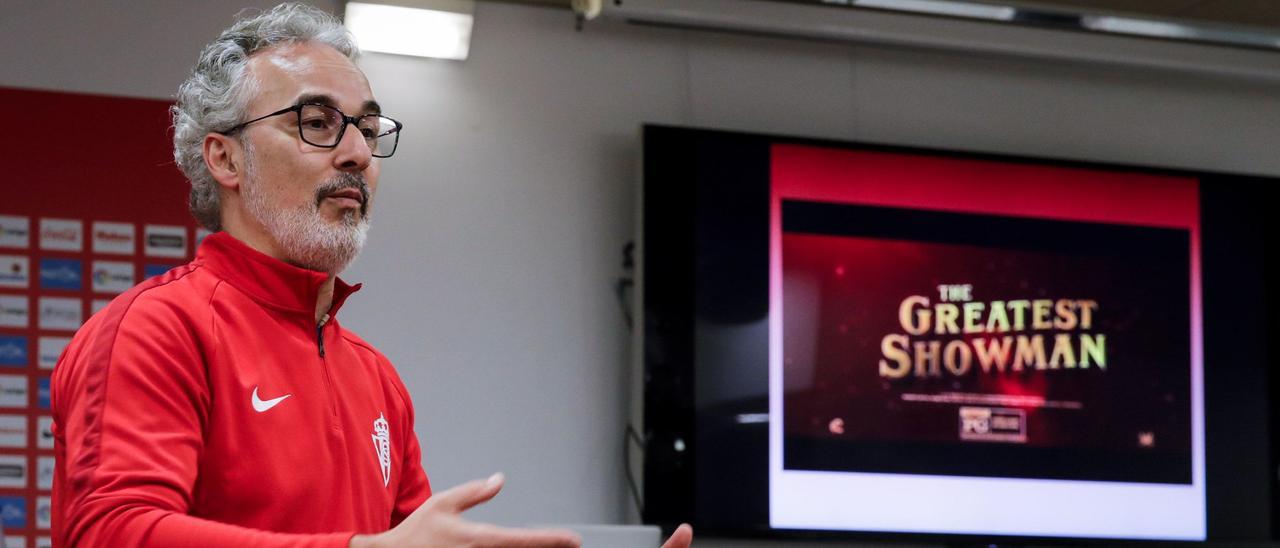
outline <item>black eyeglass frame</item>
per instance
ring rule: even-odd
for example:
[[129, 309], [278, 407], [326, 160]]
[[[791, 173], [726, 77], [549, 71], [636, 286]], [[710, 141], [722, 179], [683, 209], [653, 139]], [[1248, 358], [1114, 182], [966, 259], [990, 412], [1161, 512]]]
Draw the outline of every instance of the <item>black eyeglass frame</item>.
[[[385, 158], [392, 156], [397, 148], [400, 132], [403, 127], [402, 123], [384, 115], [374, 113], [357, 116], [349, 116], [336, 107], [320, 103], [307, 102], [294, 105], [236, 125], [225, 130], [214, 132], [224, 135], [228, 135], [242, 129], [252, 123], [291, 112], [297, 113], [297, 120], [296, 124], [299, 137], [305, 143], [322, 148], [336, 148], [341, 142], [349, 125], [353, 125], [359, 129], [358, 121], [363, 118], [372, 117], [384, 118], [394, 123], [396, 128], [388, 132], [373, 137], [375, 143], [378, 138], [394, 133], [395, 137], [391, 151], [383, 156], [373, 151], [375, 147], [370, 146], [372, 157]], [[313, 106], [327, 108], [337, 112], [343, 122], [334, 143], [329, 145], [323, 145], [312, 142], [305, 137], [302, 126], [301, 111], [305, 106]]]

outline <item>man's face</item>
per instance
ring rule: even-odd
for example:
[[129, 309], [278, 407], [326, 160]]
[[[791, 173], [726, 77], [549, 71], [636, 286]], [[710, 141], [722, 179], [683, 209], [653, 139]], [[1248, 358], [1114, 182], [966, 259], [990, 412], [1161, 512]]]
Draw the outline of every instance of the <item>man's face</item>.
[[[308, 269], [335, 273], [346, 267], [363, 246], [369, 218], [369, 210], [378, 179], [380, 165], [356, 127], [348, 126], [336, 148], [322, 148], [299, 139], [297, 114], [289, 113], [250, 124], [243, 132], [246, 166], [241, 195], [249, 229], [265, 237], [285, 261]], [[300, 103], [321, 103], [338, 109], [350, 117], [373, 113], [378, 109], [365, 76], [345, 56], [328, 46], [312, 42], [275, 47], [252, 56], [247, 67], [258, 86], [256, 96], [250, 101], [247, 114], [250, 119]]]

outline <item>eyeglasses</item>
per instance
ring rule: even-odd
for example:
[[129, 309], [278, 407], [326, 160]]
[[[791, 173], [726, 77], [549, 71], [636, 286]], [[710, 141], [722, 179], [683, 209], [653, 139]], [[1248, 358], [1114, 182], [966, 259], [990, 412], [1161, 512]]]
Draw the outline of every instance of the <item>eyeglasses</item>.
[[384, 158], [392, 156], [398, 144], [398, 138], [403, 125], [394, 119], [377, 114], [368, 114], [354, 117], [346, 115], [337, 108], [317, 103], [302, 103], [244, 122], [226, 130], [217, 133], [230, 134], [258, 121], [289, 113], [297, 113], [297, 121], [299, 136], [305, 143], [322, 148], [334, 148], [340, 143], [348, 125], [354, 125], [360, 132], [370, 149], [373, 157]]

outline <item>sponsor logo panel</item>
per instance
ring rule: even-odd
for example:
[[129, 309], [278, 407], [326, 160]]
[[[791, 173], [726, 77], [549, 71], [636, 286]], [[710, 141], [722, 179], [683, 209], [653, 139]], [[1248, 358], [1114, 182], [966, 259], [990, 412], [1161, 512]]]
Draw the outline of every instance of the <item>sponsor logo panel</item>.
[[94, 292], [119, 294], [127, 290], [135, 284], [134, 273], [134, 264], [129, 262], [111, 261], [93, 261], [92, 266], [92, 287]]
[[37, 447], [43, 449], [50, 449], [54, 448], [54, 437], [52, 432], [53, 418], [50, 416], [39, 416], [37, 419]]
[[49, 529], [51, 526], [51, 497], [47, 496], [38, 496], [36, 499], [36, 527], [40, 529]]
[[58, 360], [72, 339], [68, 337], [42, 336], [38, 338], [37, 364], [39, 368], [53, 370]]
[[108, 299], [93, 299], [90, 304], [91, 315], [99, 312], [109, 306], [112, 301]]
[[24, 415], [4, 414], [0, 414], [0, 447], [11, 448], [24, 448], [28, 447], [27, 434], [28, 434], [27, 417]]
[[30, 324], [30, 320], [29, 299], [23, 295], [0, 295], [0, 327], [20, 328], [27, 328]]
[[202, 228], [197, 228], [195, 236], [195, 247], [198, 248], [201, 244], [205, 238], [212, 234], [209, 230]]
[[25, 537], [19, 536], [9, 536], [4, 539], [4, 548], [28, 548]]
[[40, 288], [45, 289], [51, 289], [78, 291], [83, 289], [83, 264], [80, 260], [70, 259], [45, 258], [40, 260]]
[[135, 226], [131, 223], [97, 221], [92, 224], [92, 249], [94, 253], [129, 255], [133, 255], [135, 251]]
[[84, 246], [83, 223], [77, 220], [46, 218], [40, 218], [40, 248], [45, 250], [68, 251], [81, 252]]
[[7, 255], [0, 255], [0, 287], [17, 288], [25, 288], [29, 287], [30, 281], [30, 275], [29, 258], [25, 256]]
[[0, 335], [0, 366], [11, 367], [26, 367], [28, 363], [29, 349], [29, 343], [27, 337], [23, 336]]
[[187, 256], [187, 228], [180, 226], [158, 225], [144, 225], [144, 255], [156, 257], [170, 257], [181, 258]]
[[0, 215], [0, 247], [25, 249], [30, 247], [30, 221], [28, 217], [22, 216]]
[[52, 456], [41, 456], [37, 458], [37, 466], [36, 483], [38, 489], [51, 489], [52, 487], [55, 465], [55, 458]]
[[37, 380], [37, 408], [41, 410], [51, 410], [51, 381], [50, 377], [42, 377]]
[[147, 264], [144, 267], [144, 279], [162, 275], [173, 268], [175, 268], [175, 265]]
[[28, 378], [24, 375], [18, 375], [0, 374], [0, 407], [10, 407], [25, 408], [29, 406], [28, 389]]
[[38, 327], [42, 329], [57, 330], [77, 330], [82, 323], [82, 304], [81, 299], [61, 297], [40, 297], [38, 307]]
[[22, 488], [27, 486], [29, 473], [27, 458], [25, 455], [0, 455], [0, 487]]
[[27, 525], [27, 504], [26, 497], [22, 496], [5, 495], [0, 497], [0, 524], [7, 529], [24, 529]]

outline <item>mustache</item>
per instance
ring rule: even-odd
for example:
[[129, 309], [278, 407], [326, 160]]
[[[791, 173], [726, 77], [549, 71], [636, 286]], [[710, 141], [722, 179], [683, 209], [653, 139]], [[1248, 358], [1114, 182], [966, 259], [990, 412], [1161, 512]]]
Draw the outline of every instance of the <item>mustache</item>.
[[370, 191], [366, 178], [361, 174], [341, 173], [322, 184], [316, 191], [315, 196], [316, 208], [328, 196], [340, 191], [353, 188], [361, 193], [361, 204], [360, 211], [362, 217], [366, 216], [370, 200]]

